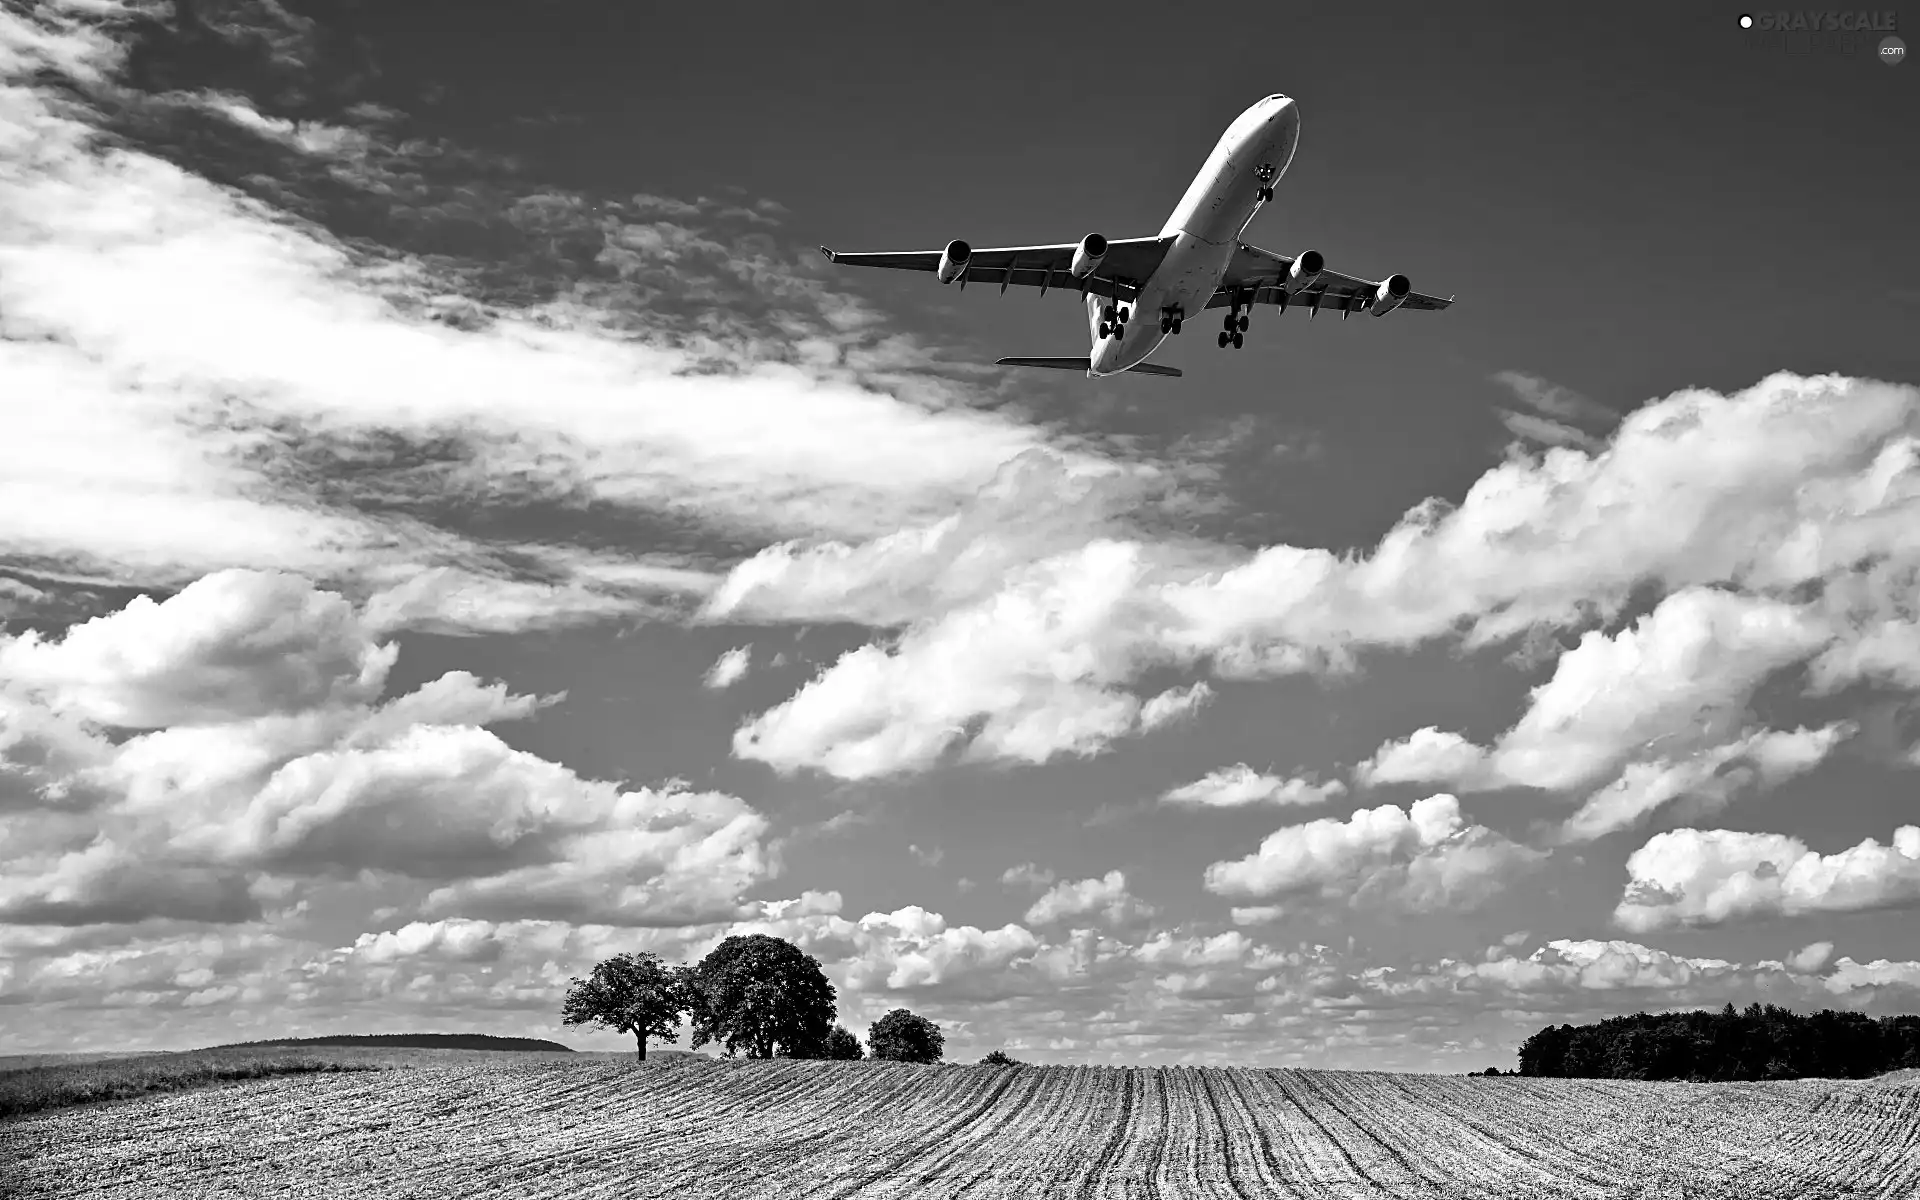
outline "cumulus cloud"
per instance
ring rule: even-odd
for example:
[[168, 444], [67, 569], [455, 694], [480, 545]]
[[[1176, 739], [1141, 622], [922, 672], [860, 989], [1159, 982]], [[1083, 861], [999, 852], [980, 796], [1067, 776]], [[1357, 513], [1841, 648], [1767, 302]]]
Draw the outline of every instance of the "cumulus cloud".
[[1503, 889], [1509, 881], [1544, 859], [1544, 854], [1513, 842], [1483, 826], [1464, 824], [1456, 797], [1444, 793], [1415, 802], [1405, 810], [1389, 805], [1355, 811], [1346, 821], [1330, 818], [1282, 828], [1267, 836], [1256, 851], [1243, 859], [1213, 863], [1205, 872], [1206, 890], [1230, 898], [1269, 898], [1303, 893], [1326, 900], [1351, 898], [1412, 911], [1477, 908]]
[[521, 696], [454, 671], [379, 704], [393, 650], [342, 597], [281, 573], [234, 571], [204, 580], [159, 604], [144, 597], [53, 639], [34, 632], [0, 636], [0, 714], [9, 717], [0, 753], [31, 790], [0, 814], [8, 835], [0, 920], [68, 924], [174, 919], [233, 922], [261, 917], [263, 900], [281, 902], [286, 881], [350, 878], [363, 872], [424, 885], [423, 913], [450, 916], [551, 916], [633, 925], [722, 919], [739, 914], [742, 893], [777, 870], [763, 817], [732, 795], [693, 792], [682, 784], [627, 790], [511, 747], [485, 725], [529, 717], [562, 698]]
[[1083, 916], [1099, 915], [1112, 925], [1118, 926], [1153, 914], [1153, 909], [1139, 901], [1128, 892], [1124, 873], [1113, 869], [1101, 877], [1059, 882], [1033, 903], [1023, 918], [1029, 925], [1046, 925]]
[[1629, 882], [1612, 918], [1618, 926], [1636, 934], [1674, 927], [1716, 925], [1738, 920], [1899, 907], [1920, 903], [1920, 826], [1899, 826], [1888, 846], [1869, 838], [1848, 849], [1824, 856], [1788, 835], [1720, 830], [1681, 829], [1655, 835], [1626, 861]]
[[722, 653], [704, 676], [704, 685], [710, 689], [723, 690], [731, 686], [745, 676], [749, 669], [751, 660], [751, 645], [729, 649]]
[[1285, 777], [1257, 772], [1243, 762], [1220, 768], [1193, 782], [1170, 789], [1160, 797], [1161, 804], [1202, 808], [1226, 808], [1262, 805], [1286, 806], [1319, 804], [1344, 794], [1346, 785], [1337, 780], [1321, 783], [1301, 777]]
[[[1573, 628], [1614, 617], [1648, 584], [1675, 594], [1627, 631], [1587, 634], [1501, 745], [1479, 756], [1463, 738], [1425, 745], [1465, 788], [1476, 770], [1531, 786], [1568, 788], [1605, 781], [1639, 745], [1670, 751], [1706, 736], [1739, 734], [1727, 725], [1763, 679], [1818, 654], [1835, 676], [1896, 677], [1913, 604], [1900, 584], [1920, 561], [1920, 538], [1905, 510], [1920, 490], [1920, 392], [1870, 381], [1776, 375], [1731, 396], [1693, 389], [1647, 405], [1624, 419], [1603, 448], [1516, 456], [1482, 476], [1457, 506], [1436, 501], [1416, 507], [1364, 557], [1280, 544], [1237, 559], [1223, 552], [1109, 532], [1073, 550], [1040, 549], [1029, 563], [997, 572], [996, 586], [922, 587], [926, 608], [892, 643], [853, 650], [793, 696], [740, 729], [735, 752], [790, 768], [811, 767], [848, 778], [928, 768], [956, 743], [977, 757], [1038, 761], [1046, 753], [1091, 753], [1135, 728], [1136, 702], [1123, 686], [1148, 669], [1205, 663], [1227, 677], [1348, 668], [1361, 646], [1405, 647], [1455, 634], [1475, 648], [1545, 628]], [[1369, 764], [1369, 777], [1382, 781], [1440, 768], [1398, 755]], [[762, 589], [759, 612], [778, 612], [775, 593]], [[805, 616], [823, 620], [831, 609], [814, 602]], [[1794, 598], [1817, 585], [1814, 602]]]

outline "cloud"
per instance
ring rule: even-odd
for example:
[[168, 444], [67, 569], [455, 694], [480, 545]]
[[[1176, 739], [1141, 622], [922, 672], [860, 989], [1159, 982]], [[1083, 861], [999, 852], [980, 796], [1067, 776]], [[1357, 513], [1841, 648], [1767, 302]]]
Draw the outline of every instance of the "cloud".
[[380, 693], [397, 648], [376, 642], [348, 601], [292, 574], [235, 570], [206, 576], [161, 603], [140, 595], [118, 612], [69, 628], [57, 642], [30, 631], [0, 643], [0, 676], [41, 696], [50, 709], [106, 726], [146, 729], [172, 725], [222, 723], [328, 705], [363, 702]]
[[1535, 375], [1517, 371], [1503, 371], [1495, 374], [1492, 378], [1510, 389], [1518, 400], [1546, 416], [1565, 421], [1582, 421], [1610, 424], [1620, 416], [1615, 411], [1572, 390]]
[[553, 916], [631, 925], [725, 919], [739, 913], [742, 893], [778, 870], [763, 817], [737, 798], [679, 784], [627, 790], [511, 747], [485, 725], [532, 716], [564, 698], [523, 696], [453, 671], [382, 703], [379, 698], [394, 652], [343, 597], [281, 573], [233, 571], [198, 582], [162, 604], [138, 596], [122, 610], [71, 628], [61, 637], [0, 635], [0, 758], [25, 789], [0, 809], [6, 836], [0, 920], [60, 924], [168, 919], [243, 923], [295, 900], [295, 893], [366, 873], [414, 891], [424, 914], [465, 917]]
[[1054, 883], [1058, 876], [1053, 871], [1040, 868], [1032, 863], [1022, 863], [1006, 869], [1000, 876], [1000, 882], [1005, 886], [1014, 886], [1032, 888], [1044, 888]]
[[1265, 838], [1258, 849], [1244, 859], [1212, 863], [1205, 872], [1206, 890], [1225, 897], [1261, 899], [1304, 894], [1324, 900], [1353, 899], [1410, 911], [1478, 908], [1546, 855], [1515, 843], [1483, 826], [1465, 826], [1455, 797], [1443, 793], [1413, 803], [1405, 810], [1389, 805], [1355, 811], [1345, 822], [1330, 818], [1281, 828]]
[[1344, 794], [1346, 785], [1337, 780], [1319, 783], [1309, 779], [1258, 773], [1243, 762], [1229, 767], [1220, 768], [1193, 782], [1173, 788], [1160, 796], [1160, 803], [1177, 806], [1222, 808], [1261, 805], [1289, 806], [1320, 804]]
[[1851, 721], [1785, 732], [1752, 729], [1748, 705], [1761, 684], [1785, 668], [1804, 662], [1831, 643], [1835, 629], [1812, 608], [1714, 589], [1691, 588], [1670, 595], [1631, 627], [1611, 635], [1592, 630], [1558, 660], [1552, 678], [1532, 690], [1526, 713], [1489, 748], [1478, 747], [1461, 735], [1427, 726], [1402, 741], [1388, 741], [1354, 771], [1362, 784], [1441, 780], [1470, 791], [1522, 786], [1567, 793], [1606, 780], [1561, 827], [1562, 840], [1585, 841], [1636, 825], [1662, 807], [1682, 800], [1689, 820], [1717, 812], [1747, 786], [1771, 787], [1818, 766], [1838, 743], [1858, 731]]
[[1612, 918], [1619, 927], [1637, 934], [1678, 927], [1718, 925], [1734, 921], [1898, 907], [1920, 903], [1920, 825], [1897, 828], [1890, 846], [1869, 838], [1848, 849], [1829, 855], [1818, 854], [1797, 838], [1780, 834], [1684, 829], [1657, 834], [1627, 859], [1629, 882]]
[[[928, 353], [876, 328], [876, 318], [755, 242], [736, 243], [494, 174], [477, 184], [470, 154], [427, 136], [408, 141], [377, 114], [294, 123], [235, 93], [135, 91], [117, 79], [124, 53], [97, 7], [0, 16], [10, 50], [0, 110], [10, 171], [0, 183], [0, 391], [61, 399], [13, 413], [0, 458], [0, 553], [112, 582], [171, 588], [226, 567], [268, 567], [306, 575], [360, 596], [394, 588], [393, 619], [437, 627], [517, 628], [656, 612], [702, 598], [713, 581], [699, 551], [589, 557], [502, 545], [473, 533], [472, 512], [593, 507], [613, 523], [688, 522], [709, 545], [742, 537], [865, 537], [944, 513], [1045, 435], [969, 405], [970, 390], [902, 371], [929, 365]], [[517, 294], [484, 282], [499, 264], [410, 250], [473, 220], [516, 261]], [[334, 236], [326, 222], [363, 195], [392, 245], [373, 255]], [[672, 314], [702, 290], [746, 299], [726, 326], [680, 323]], [[64, 101], [59, 78], [86, 94], [86, 109]], [[440, 160], [469, 165], [464, 178], [435, 175]], [[115, 124], [116, 137], [98, 138], [93, 120]]]
[[1723, 810], [1739, 791], [1751, 787], [1772, 787], [1818, 766], [1838, 743], [1854, 732], [1850, 723], [1837, 723], [1822, 728], [1755, 732], [1676, 761], [1667, 759], [1629, 763], [1613, 782], [1591, 794], [1559, 830], [1562, 842], [1591, 841], [1613, 832], [1634, 827], [1662, 807], [1679, 800], [1676, 818], [1695, 821]]
[[910, 855], [922, 864], [928, 867], [936, 867], [944, 860], [945, 854], [942, 848], [937, 846], [924, 849], [916, 844], [909, 844], [908, 849]]
[[751, 644], [727, 650], [721, 654], [706, 674], [703, 681], [709, 689], [722, 690], [730, 687], [748, 672], [751, 660]]
[[1118, 926], [1152, 915], [1154, 910], [1129, 894], [1124, 873], [1114, 869], [1101, 877], [1056, 884], [1029, 907], [1023, 919], [1030, 925], [1045, 925], [1097, 913], [1110, 924]]
[[[1534, 632], [1610, 620], [1650, 586], [1673, 593], [1656, 611], [1615, 636], [1592, 631], [1568, 654], [1489, 766], [1500, 779], [1559, 789], [1605, 781], [1649, 740], [1666, 749], [1724, 728], [1762, 679], [1821, 653], [1838, 680], [1862, 671], [1898, 677], [1912, 605], [1902, 584], [1920, 557], [1907, 508], [1920, 487], [1920, 391], [1869, 381], [1779, 374], [1732, 395], [1686, 390], [1627, 415], [1601, 450], [1518, 454], [1483, 475], [1456, 506], [1435, 500], [1415, 507], [1364, 556], [1278, 544], [1247, 555], [1103, 528], [1073, 550], [1039, 544], [1025, 565], [994, 557], [991, 575], [949, 551], [908, 559], [932, 575], [886, 617], [905, 626], [899, 636], [849, 652], [788, 700], [748, 721], [735, 737], [739, 756], [853, 779], [930, 768], [955, 746], [973, 758], [1036, 762], [1057, 754], [1092, 754], [1137, 729], [1137, 698], [1123, 689], [1147, 670], [1203, 664], [1224, 678], [1352, 669], [1360, 647], [1402, 648], [1448, 636], [1473, 649]], [[872, 602], [812, 591], [806, 618], [872, 619]], [[1618, 692], [1590, 693], [1605, 680]]]
[[1141, 707], [1139, 717], [1141, 731], [1147, 732], [1194, 719], [1215, 697], [1215, 692], [1204, 680], [1188, 686], [1168, 689], [1147, 700]]

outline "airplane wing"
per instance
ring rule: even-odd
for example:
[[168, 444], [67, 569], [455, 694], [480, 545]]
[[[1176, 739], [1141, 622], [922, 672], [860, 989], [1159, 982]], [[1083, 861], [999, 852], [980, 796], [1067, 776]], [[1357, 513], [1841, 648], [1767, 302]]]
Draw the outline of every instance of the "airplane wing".
[[[1293, 290], [1288, 275], [1295, 259], [1243, 243], [1239, 244], [1219, 287], [1206, 308], [1228, 308], [1237, 296], [1242, 304], [1265, 304], [1323, 310], [1362, 311], [1374, 300], [1380, 281], [1370, 281], [1327, 269], [1303, 289]], [[1442, 310], [1454, 301], [1411, 291], [1398, 307], [1419, 310]]]
[[[958, 281], [963, 287], [966, 282], [1013, 285], [1066, 289], [1130, 301], [1161, 262], [1174, 239], [1170, 238], [1109, 239], [1108, 252], [1087, 280], [1074, 279], [1068, 270], [1079, 242], [1054, 245], [973, 249], [963, 276]], [[892, 252], [840, 253], [822, 245], [821, 253], [834, 264], [873, 267], [934, 273], [942, 257], [942, 250]]]

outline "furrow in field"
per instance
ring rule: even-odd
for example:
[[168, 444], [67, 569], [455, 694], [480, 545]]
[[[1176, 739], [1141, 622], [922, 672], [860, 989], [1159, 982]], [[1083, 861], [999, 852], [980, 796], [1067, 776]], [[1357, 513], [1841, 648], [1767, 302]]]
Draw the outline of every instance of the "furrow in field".
[[1274, 1119], [1255, 1106], [1246, 1084], [1247, 1072], [1239, 1067], [1209, 1074], [1218, 1081], [1220, 1097], [1226, 1101], [1232, 1127], [1237, 1128], [1250, 1148], [1250, 1158], [1259, 1183], [1258, 1194], [1304, 1196], [1297, 1185], [1299, 1157], [1293, 1140], [1283, 1131], [1269, 1131]]
[[[1479, 1086], [1477, 1105], [1462, 1105], [1447, 1113], [1454, 1121], [1509, 1157], [1514, 1171], [1532, 1174], [1527, 1183], [1543, 1195], [1574, 1197], [1615, 1194], [1633, 1181], [1603, 1164], [1618, 1161], [1623, 1124], [1632, 1114], [1619, 1112], [1611, 1096], [1593, 1092], [1558, 1103], [1541, 1104], [1529, 1080], [1483, 1080]], [[1498, 1178], [1488, 1185], [1498, 1194]]]
[[1208, 1068], [1190, 1072], [1189, 1081], [1196, 1118], [1196, 1133], [1192, 1149], [1197, 1176], [1204, 1173], [1206, 1163], [1218, 1163], [1218, 1181], [1224, 1185], [1225, 1193], [1239, 1200], [1249, 1197], [1250, 1161], [1248, 1131], [1238, 1122], [1230, 1124], [1216, 1087], [1215, 1077], [1221, 1073]]
[[1077, 1066], [1045, 1068], [1053, 1098], [1006, 1135], [1010, 1142], [989, 1177], [968, 1183], [982, 1197], [1026, 1198], [1039, 1195], [1070, 1195], [1080, 1172], [1110, 1134], [1108, 1119], [1123, 1101], [1112, 1069]]
[[1302, 1152], [1303, 1173], [1315, 1186], [1367, 1183], [1365, 1172], [1340, 1139], [1328, 1127], [1325, 1101], [1301, 1087], [1292, 1069], [1261, 1072], [1256, 1078], [1259, 1087], [1275, 1099], [1275, 1116], [1290, 1123], [1301, 1121], [1299, 1146]]
[[1537, 1133], [1511, 1128], [1489, 1113], [1485, 1094], [1501, 1083], [1491, 1080], [1416, 1079], [1379, 1076], [1367, 1101], [1368, 1120], [1381, 1129], [1396, 1132], [1431, 1187], [1449, 1186], [1461, 1195], [1505, 1196], [1521, 1185], [1544, 1195], [1577, 1195], [1583, 1190], [1569, 1181], [1565, 1172], [1537, 1148]]
[[992, 1173], [1018, 1143], [1011, 1135], [1023, 1122], [1023, 1118], [1041, 1097], [1052, 1093], [1055, 1100], [1060, 1089], [1050, 1085], [1044, 1068], [1024, 1067], [1016, 1068], [987, 1068], [1016, 1074], [1008, 1096], [997, 1105], [998, 1115], [975, 1125], [972, 1130], [953, 1139], [953, 1144], [914, 1171], [921, 1181], [947, 1185], [946, 1196], [964, 1196]]
[[[979, 1072], [966, 1068], [951, 1068], [941, 1071], [966, 1089], [956, 1104], [928, 1107], [928, 1119], [907, 1128], [898, 1143], [890, 1143], [884, 1156], [866, 1156], [866, 1161], [842, 1177], [831, 1192], [819, 1191], [828, 1200], [842, 1200], [857, 1193], [871, 1192], [874, 1196], [909, 1194], [925, 1172], [913, 1166], [938, 1152], [950, 1140], [965, 1137], [968, 1130], [990, 1113], [1017, 1080], [1014, 1071], [994, 1071], [991, 1078], [981, 1078]], [[943, 1118], [940, 1111], [958, 1108], [957, 1112]]]
[[1096, 1093], [1096, 1102], [1112, 1097], [1114, 1122], [1078, 1181], [1074, 1194], [1077, 1200], [1092, 1200], [1099, 1193], [1103, 1181], [1118, 1158], [1129, 1134], [1134, 1114], [1135, 1103], [1133, 1070], [1128, 1068], [1089, 1068], [1110, 1073], [1101, 1082], [1112, 1081], [1113, 1089], [1100, 1088]]

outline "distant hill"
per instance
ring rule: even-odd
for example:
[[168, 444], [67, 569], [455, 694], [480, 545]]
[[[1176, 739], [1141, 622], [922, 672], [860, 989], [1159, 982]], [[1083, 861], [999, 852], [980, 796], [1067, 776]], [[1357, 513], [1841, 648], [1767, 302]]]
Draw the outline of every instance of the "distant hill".
[[387, 1048], [428, 1048], [509, 1051], [573, 1052], [572, 1048], [549, 1040], [474, 1034], [407, 1033], [402, 1034], [331, 1035], [315, 1037], [274, 1039], [252, 1042], [225, 1044], [209, 1049], [230, 1049], [284, 1046], [365, 1046]]

